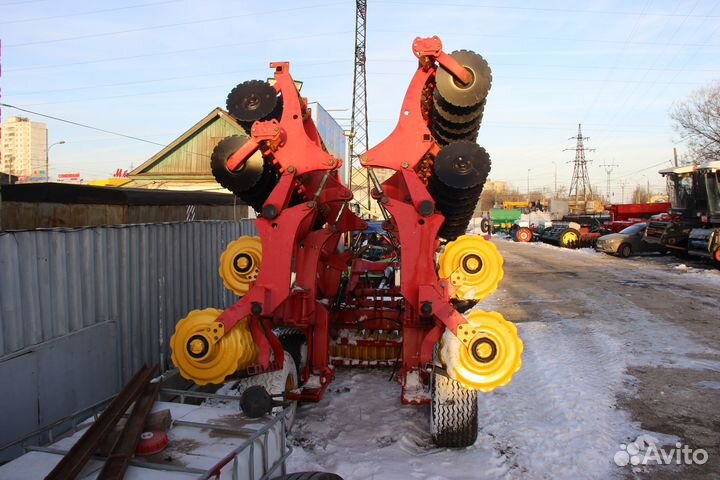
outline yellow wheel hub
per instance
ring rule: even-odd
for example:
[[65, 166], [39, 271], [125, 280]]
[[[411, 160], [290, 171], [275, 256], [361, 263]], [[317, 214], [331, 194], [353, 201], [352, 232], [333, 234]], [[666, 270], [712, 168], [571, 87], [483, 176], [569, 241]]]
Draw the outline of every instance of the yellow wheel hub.
[[193, 310], [183, 319], [178, 322], [170, 343], [172, 351], [172, 361], [184, 378], [200, 385], [211, 383], [218, 384], [223, 382], [227, 376], [247, 367], [256, 361], [258, 354], [245, 318], [223, 336], [223, 325], [215, 320], [223, 311], [217, 309], [209, 308], [202, 310]]
[[450, 281], [457, 288], [454, 297], [465, 300], [482, 300], [495, 291], [504, 274], [502, 257], [494, 244], [478, 236], [463, 235], [452, 242], [448, 243], [439, 260], [439, 277]]
[[[524, 347], [514, 324], [505, 320], [500, 313], [473, 310], [467, 318], [467, 324], [460, 325], [457, 330], [457, 340], [455, 346], [441, 346], [440, 357], [448, 369], [448, 373], [466, 388], [486, 392], [509, 383], [512, 377], [521, 367], [521, 358]], [[460, 350], [454, 356], [450, 350]], [[447, 341], [445, 336], [443, 342]]]
[[230, 243], [222, 254], [220, 260], [219, 273], [226, 288], [230, 290], [238, 296], [243, 296], [249, 291], [251, 283], [257, 279], [262, 261], [262, 246], [260, 237], [249, 237], [245, 236], [237, 239]]
[[576, 242], [579, 240], [577, 235], [573, 232], [566, 232], [562, 237], [562, 244], [564, 245], [568, 245], [571, 243]]

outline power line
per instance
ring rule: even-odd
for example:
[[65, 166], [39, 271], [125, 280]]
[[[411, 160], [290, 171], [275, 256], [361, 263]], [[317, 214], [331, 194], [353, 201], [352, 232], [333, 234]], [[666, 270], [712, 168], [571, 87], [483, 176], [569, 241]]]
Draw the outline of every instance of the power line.
[[5, 103], [0, 103], [0, 106], [10, 108], [42, 117], [51, 119], [69, 124], [118, 136], [164, 147], [167, 145], [160, 143], [148, 140], [138, 137], [117, 132], [112, 131], [97, 127], [49, 115], [29, 110]]
[[48, 1], [46, 0], [25, 0], [23, 1], [9, 2], [0, 4], [0, 7], [7, 6], [20, 5], [32, 3], [36, 3]]
[[165, 1], [146, 3], [113, 8], [89, 11], [79, 12], [74, 13], [42, 17], [27, 18], [23, 19], [4, 21], [0, 22], [0, 25], [4, 25], [48, 20], [72, 17], [103, 13], [113, 12], [138, 8], [141, 8], [179, 2], [184, 0], [165, 0]]
[[623, 53], [627, 54], [627, 46], [629, 41], [637, 31], [640, 24], [651, 4], [653, 0], [648, 0], [644, 7], [643, 12], [636, 20], [631, 31], [626, 38], [621, 48], [620, 54], [615, 56], [615, 61], [612, 67], [606, 72], [605, 79], [598, 90], [593, 100], [588, 107], [582, 118], [584, 122], [587, 118], [588, 114], [592, 111], [600, 97], [607, 87], [607, 82], [611, 77], [611, 73], [618, 65]]
[[[475, 9], [482, 8], [489, 8], [501, 10], [511, 10], [530, 11], [554, 13], [576, 13], [591, 14], [614, 15], [626, 15], [630, 16], [639, 15], [641, 12], [610, 10], [594, 10], [563, 8], [537, 7], [529, 7], [513, 6], [502, 4], [488, 4], [484, 5], [475, 3], [469, 4], [457, 4], [442, 2], [431, 6], [469, 8]], [[430, 6], [427, 4], [423, 5], [416, 2], [385, 1], [376, 3], [379, 5], [404, 5], [418, 8], [422, 6]], [[685, 16], [680, 14], [659, 12], [657, 13], [648, 13], [647, 16], [668, 17], [672, 17]], [[695, 15], [692, 17], [705, 18], [715, 18], [720, 16], [716, 15]]]
[[29, 71], [45, 69], [60, 68], [70, 66], [88, 65], [118, 61], [178, 54], [182, 54], [200, 51], [221, 49], [241, 46], [256, 45], [265, 45], [270, 42], [280, 42], [338, 35], [344, 35], [351, 32], [347, 31], [339, 31], [311, 34], [306, 34], [283, 37], [275, 37], [259, 40], [225, 44], [217, 44], [208, 46], [151, 53], [117, 57], [104, 57], [100, 59], [91, 60], [58, 64], [32, 66], [6, 69], [6, 71], [12, 72]]
[[[56, 89], [44, 90], [14, 92], [12, 97], [31, 95], [38, 95], [42, 94], [95, 89], [109, 87], [124, 86], [144, 84], [180, 80], [210, 77], [216, 78], [223, 75], [243, 73], [244, 74], [250, 73], [248, 69], [235, 69], [226, 71], [200, 74], [157, 78], [153, 79], [111, 83], [79, 86]], [[353, 60], [344, 59], [342, 60], [330, 60], [318, 62], [293, 62], [293, 66], [311, 66], [344, 63], [348, 63]]]
[[141, 32], [142, 31], [155, 30], [207, 23], [219, 22], [255, 16], [270, 15], [308, 9], [323, 8], [340, 5], [344, 5], [344, 3], [339, 2], [335, 3], [310, 5], [283, 9], [270, 10], [262, 12], [255, 12], [196, 20], [189, 21], [155, 25], [123, 30], [100, 32], [92, 34], [81, 35], [45, 40], [38, 40], [29, 42], [6, 45], [7, 48], [15, 48], [77, 40], [81, 40], [95, 38]]
[[[634, 41], [610, 40], [594, 39], [578, 37], [561, 37], [530, 35], [503, 34], [491, 33], [467, 32], [443, 32], [433, 31], [434, 34], [443, 37], [447, 36], [464, 37], [503, 38], [522, 40], [545, 41], [553, 41], [560, 42], [564, 44], [575, 42], [594, 43], [612, 45], [620, 45], [624, 46], [631, 45], [656, 46], [664, 46], [668, 43], [641, 41]], [[376, 33], [403, 34], [413, 35], [418, 32], [412, 31], [405, 31], [382, 29], [368, 29], [369, 32]], [[684, 47], [714, 46], [710, 44], [684, 43], [670, 43], [669, 46]], [[557, 29], [562, 31], [562, 28]]]

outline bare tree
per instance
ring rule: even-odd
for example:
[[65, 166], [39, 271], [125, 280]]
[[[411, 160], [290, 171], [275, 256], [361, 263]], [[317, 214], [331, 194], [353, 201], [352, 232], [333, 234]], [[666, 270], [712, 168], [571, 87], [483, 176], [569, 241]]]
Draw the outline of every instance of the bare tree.
[[637, 185], [633, 193], [632, 200], [633, 203], [649, 203], [649, 196], [647, 189], [639, 185]]
[[686, 142], [694, 160], [699, 161], [709, 161], [720, 160], [720, 82], [710, 86], [699, 89], [684, 101], [675, 104], [670, 114], [671, 118], [675, 122], [674, 129], [681, 135], [681, 139]]

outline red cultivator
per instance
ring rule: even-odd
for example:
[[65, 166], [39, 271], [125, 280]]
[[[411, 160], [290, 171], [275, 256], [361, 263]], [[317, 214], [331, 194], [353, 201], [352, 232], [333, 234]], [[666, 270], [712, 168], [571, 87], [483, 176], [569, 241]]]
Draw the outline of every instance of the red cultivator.
[[[368, 224], [347, 207], [353, 196], [338, 177], [339, 160], [327, 153], [285, 62], [269, 64], [275, 71], [273, 84], [255, 81], [242, 83], [228, 96], [228, 111], [248, 127], [251, 137], [228, 137], [213, 152], [212, 164], [217, 180], [261, 212], [255, 223], [261, 239], [244, 237], [231, 243], [222, 257], [220, 271], [226, 286], [242, 298], [228, 309], [194, 311], [179, 322], [171, 342], [174, 362], [183, 376], [199, 384], [223, 383], [229, 375], [240, 375], [242, 385], [266, 376], [281, 376], [279, 384], [287, 399], [317, 401], [333, 378], [335, 364], [397, 365], [403, 403], [430, 403], [433, 438], [439, 445], [464, 446], [474, 442], [477, 432], [476, 395], [506, 384], [520, 367], [523, 345], [514, 326], [497, 313], [474, 310], [465, 318], [462, 314], [495, 290], [503, 275], [502, 258], [493, 244], [481, 238], [464, 235], [491, 166], [488, 154], [475, 143], [492, 75], [482, 56], [466, 51], [444, 54], [439, 38], [415, 39], [412, 50], [420, 63], [405, 96], [397, 127], [385, 140], [361, 156], [363, 166], [395, 171], [383, 184], [376, 182], [373, 193], [386, 219], [380, 232], [367, 235]], [[374, 247], [385, 253], [382, 260], [366, 254]]]

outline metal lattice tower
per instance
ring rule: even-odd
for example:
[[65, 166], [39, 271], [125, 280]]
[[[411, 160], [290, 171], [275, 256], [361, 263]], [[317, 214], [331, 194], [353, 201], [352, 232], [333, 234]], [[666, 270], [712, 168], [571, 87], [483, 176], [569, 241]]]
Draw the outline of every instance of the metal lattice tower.
[[350, 187], [356, 202], [364, 209], [370, 210], [370, 182], [368, 169], [364, 168], [360, 161], [360, 155], [366, 152], [368, 148], [368, 125], [366, 87], [366, 22], [367, 0], [356, 0], [356, 25], [353, 96], [349, 155], [351, 163], [350, 182]]
[[604, 168], [606, 173], [606, 194], [608, 202], [612, 202], [611, 179], [611, 174], [614, 168], [620, 166], [616, 164], [609, 164], [605, 163], [599, 166]]
[[570, 186], [569, 195], [569, 199], [574, 199], [576, 207], [579, 206], [579, 202], [586, 202], [592, 195], [592, 190], [589, 179], [587, 164], [590, 161], [585, 158], [585, 151], [594, 151], [594, 149], [589, 149], [584, 147], [584, 141], [589, 140], [589, 137], [582, 137], [581, 124], [578, 124], [578, 132], [577, 136], [568, 138], [576, 140], [576, 147], [565, 149], [565, 151], [574, 150], [576, 153], [574, 163], [573, 175]]

